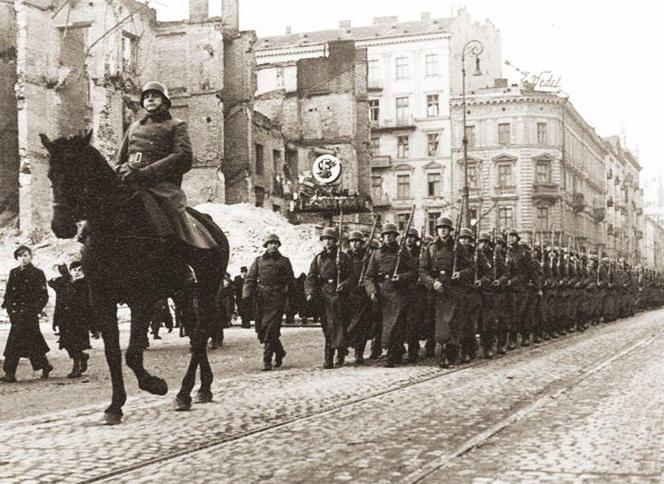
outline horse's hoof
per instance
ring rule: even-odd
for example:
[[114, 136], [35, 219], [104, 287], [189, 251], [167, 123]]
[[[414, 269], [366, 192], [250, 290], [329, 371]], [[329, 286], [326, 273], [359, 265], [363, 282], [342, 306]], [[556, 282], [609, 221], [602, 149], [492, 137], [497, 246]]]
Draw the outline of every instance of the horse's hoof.
[[201, 404], [205, 404], [210, 403], [213, 401], [213, 397], [211, 392], [207, 391], [198, 391], [197, 396], [196, 403]]
[[107, 425], [117, 425], [121, 423], [122, 421], [122, 413], [112, 412], [104, 412], [104, 415], [102, 420], [102, 424]]
[[191, 398], [187, 398], [187, 399], [180, 397], [176, 397], [175, 403], [174, 405], [175, 411], [187, 411], [191, 410], [192, 406]]
[[152, 394], [164, 396], [168, 393], [168, 387], [166, 381], [158, 377], [150, 375], [144, 379], [139, 383], [139, 388]]

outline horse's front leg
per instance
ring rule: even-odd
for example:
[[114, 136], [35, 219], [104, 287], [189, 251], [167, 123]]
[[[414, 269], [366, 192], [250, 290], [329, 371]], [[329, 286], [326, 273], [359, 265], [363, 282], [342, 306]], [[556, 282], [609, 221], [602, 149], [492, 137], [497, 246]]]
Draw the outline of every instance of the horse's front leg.
[[149, 374], [144, 367], [144, 360], [143, 356], [147, 341], [147, 333], [153, 304], [139, 303], [130, 304], [131, 314], [131, 324], [129, 345], [126, 351], [125, 357], [127, 364], [135, 374], [138, 381], [139, 388], [152, 394], [161, 395], [166, 395], [168, 391], [168, 387], [166, 381], [158, 377]]
[[117, 309], [116, 304], [112, 301], [99, 301], [97, 304], [97, 319], [96, 324], [102, 335], [104, 346], [106, 360], [110, 372], [112, 384], [112, 400], [110, 405], [104, 412], [103, 422], [109, 425], [120, 424], [123, 415], [122, 408], [126, 401], [126, 393], [124, 385], [122, 370], [122, 357], [119, 339], [119, 333], [117, 317]]
[[188, 330], [190, 338], [190, 344], [191, 352], [190, 361], [186, 372], [181, 384], [181, 388], [176, 397], [175, 408], [178, 411], [183, 411], [190, 410], [192, 403], [191, 392], [195, 384], [196, 372], [199, 364], [201, 351], [200, 346], [202, 345], [204, 350], [207, 342], [207, 334], [202, 337], [201, 330], [198, 291], [198, 287], [193, 286], [183, 289], [180, 302], [183, 309], [184, 323]]

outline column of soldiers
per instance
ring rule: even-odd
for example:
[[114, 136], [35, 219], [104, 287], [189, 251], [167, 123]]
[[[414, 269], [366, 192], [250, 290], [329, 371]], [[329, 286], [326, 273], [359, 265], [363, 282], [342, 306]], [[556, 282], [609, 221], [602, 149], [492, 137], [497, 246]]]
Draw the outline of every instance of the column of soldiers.
[[[410, 228], [402, 235], [394, 224], [384, 224], [378, 242], [358, 231], [349, 233], [347, 251], [342, 251], [337, 228], [325, 228], [320, 237], [324, 249], [313, 258], [305, 283], [306, 299], [320, 304], [324, 338], [323, 367], [329, 369], [343, 365], [349, 348], [353, 350], [356, 364], [363, 364], [366, 347], [371, 342], [371, 359], [378, 359], [385, 351], [384, 364], [388, 367], [418, 362], [424, 341], [424, 357], [433, 357], [439, 347], [439, 364], [443, 369], [471, 361], [479, 356], [489, 359], [512, 350], [556, 338], [567, 333], [586, 330], [589, 326], [633, 315], [636, 310], [662, 306], [664, 299], [664, 276], [650, 269], [632, 268], [622, 259], [617, 261], [565, 247], [528, 242], [513, 230], [505, 234], [483, 232], [476, 238], [470, 228], [455, 228], [450, 217], [440, 217], [435, 224], [436, 236], [420, 239], [417, 230]], [[254, 263], [245, 282], [245, 292], [269, 295], [270, 308], [258, 309], [259, 314], [270, 316], [263, 322], [277, 334], [283, 312], [287, 310], [292, 289], [292, 270], [286, 257], [268, 252]], [[276, 366], [280, 366], [285, 352], [277, 337], [261, 336], [266, 345], [265, 370], [272, 367], [271, 356], [277, 355]], [[279, 240], [272, 234], [266, 241], [266, 247], [274, 240], [275, 251]], [[279, 271], [272, 269], [274, 264], [284, 266]]]

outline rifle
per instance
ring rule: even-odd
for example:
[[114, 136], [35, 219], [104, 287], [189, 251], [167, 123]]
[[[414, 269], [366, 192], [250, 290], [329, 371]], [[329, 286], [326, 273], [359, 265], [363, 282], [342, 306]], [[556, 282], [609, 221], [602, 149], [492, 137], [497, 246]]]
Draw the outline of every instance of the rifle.
[[493, 233], [493, 280], [496, 281], [497, 279], [497, 249], [496, 244], [497, 238], [496, 229], [494, 226]]
[[459, 234], [460, 230], [463, 211], [463, 204], [458, 216], [455, 232], [455, 238], [453, 250], [453, 268], [452, 275], [457, 272], [458, 249], [459, 241]]
[[408, 221], [403, 235], [401, 238], [397, 258], [396, 264], [392, 276], [392, 280], [397, 280], [398, 272], [401, 260], [402, 254], [405, 248], [406, 241], [408, 232], [412, 224], [415, 208], [415, 203], [412, 207]]
[[475, 244], [474, 253], [474, 284], [477, 284], [478, 280], [478, 270], [479, 254], [478, 247], [479, 249], [479, 244], [476, 240]]
[[338, 233], [338, 244], [336, 257], [337, 279], [336, 284], [338, 289], [341, 281], [341, 240], [342, 236], [343, 216], [343, 207], [340, 203], [340, 211]]
[[375, 218], [373, 224], [369, 237], [369, 241], [366, 253], [365, 252], [365, 257], [359, 279], [358, 280], [358, 286], [360, 286], [363, 282], [368, 264], [368, 261], [373, 249], [371, 249], [370, 244], [373, 239], [379, 218]]

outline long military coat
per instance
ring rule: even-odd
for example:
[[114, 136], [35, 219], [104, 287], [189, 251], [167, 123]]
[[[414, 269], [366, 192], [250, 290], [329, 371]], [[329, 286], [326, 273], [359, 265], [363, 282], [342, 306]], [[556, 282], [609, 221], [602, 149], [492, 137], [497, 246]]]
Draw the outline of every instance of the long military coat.
[[204, 249], [216, 246], [216, 242], [203, 226], [186, 213], [187, 199], [181, 187], [183, 175], [193, 167], [193, 152], [185, 121], [172, 117], [168, 111], [161, 111], [153, 114], [148, 114], [130, 125], [125, 134], [119, 154], [118, 171], [123, 172], [130, 168], [140, 170], [148, 175], [149, 180], [139, 192], [151, 220], [159, 235], [164, 236], [174, 235], [189, 245]]
[[393, 345], [399, 343], [404, 334], [408, 305], [412, 303], [409, 299], [410, 292], [409, 288], [417, 279], [417, 262], [406, 250], [402, 255], [399, 267], [399, 281], [392, 281], [391, 278], [397, 263], [399, 245], [395, 244], [384, 245], [373, 252], [368, 264], [366, 278], [366, 291], [369, 296], [376, 294], [379, 298], [382, 311], [382, 348], [389, 348]]
[[460, 278], [456, 281], [451, 279], [454, 267], [454, 241], [450, 236], [443, 239], [439, 237], [422, 253], [419, 270], [420, 278], [427, 288], [432, 289], [435, 282], [440, 281], [443, 285], [442, 292], [434, 291], [435, 316], [435, 341], [442, 344], [451, 343], [456, 345], [460, 344], [468, 317], [466, 294], [473, 282], [473, 266], [472, 255], [466, 251], [459, 249], [457, 257], [457, 270], [460, 274]]
[[70, 354], [90, 348], [89, 330], [92, 319], [92, 310], [90, 300], [89, 286], [84, 278], [74, 281], [68, 278], [60, 277], [49, 281], [49, 285], [56, 291], [56, 304], [60, 305], [59, 322], [59, 348], [67, 350]]
[[255, 329], [260, 342], [264, 343], [279, 337], [283, 316], [289, 302], [289, 298], [294, 294], [294, 277], [291, 263], [288, 258], [277, 252], [273, 254], [267, 253], [258, 257], [251, 266], [244, 281], [243, 298], [254, 298]]
[[[309, 271], [305, 280], [305, 295], [320, 299], [321, 307], [321, 321], [326, 343], [330, 348], [341, 349], [346, 347], [346, 333], [348, 325], [348, 293], [352, 290], [353, 280], [349, 256], [342, 251], [340, 255], [340, 272], [337, 278], [338, 270], [336, 261], [338, 248], [332, 251], [324, 250], [315, 256], [311, 263]], [[341, 292], [337, 292], [337, 281], [344, 288]]]
[[6, 309], [9, 315], [11, 326], [4, 352], [4, 356], [8, 358], [27, 357], [47, 353], [49, 348], [40, 330], [39, 323], [39, 314], [45, 306], [48, 300], [48, 294], [44, 272], [30, 264], [24, 268], [17, 267], [11, 270], [8, 279], [2, 308]]

